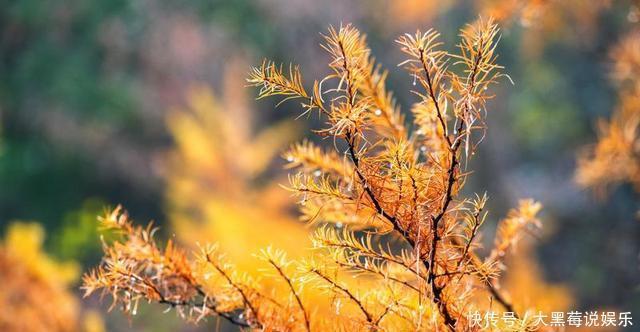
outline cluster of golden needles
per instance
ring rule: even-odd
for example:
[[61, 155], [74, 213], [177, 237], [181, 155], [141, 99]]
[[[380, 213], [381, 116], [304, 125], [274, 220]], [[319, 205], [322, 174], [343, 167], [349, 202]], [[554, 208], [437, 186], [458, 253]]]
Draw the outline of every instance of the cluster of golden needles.
[[261, 130], [252, 125], [252, 112], [242, 104], [253, 101], [243, 94], [254, 91], [250, 89], [237, 89], [245, 83], [246, 63], [234, 65], [228, 65], [223, 79], [225, 88], [221, 94], [222, 98], [217, 98], [211, 90], [199, 85], [188, 89], [185, 106], [170, 110], [166, 122], [175, 143], [164, 159], [165, 171], [167, 218], [176, 241], [190, 249], [196, 249], [196, 243], [215, 242], [237, 269], [253, 274], [259, 274], [260, 266], [256, 264], [253, 254], [261, 249], [275, 244], [292, 258], [297, 258], [312, 244], [308, 238], [308, 227], [296, 219], [290, 208], [291, 198], [279, 185], [287, 180], [281, 176], [269, 177], [269, 164], [294, 137], [294, 120], [287, 120], [272, 124]]
[[618, 88], [618, 107], [609, 121], [603, 120], [599, 121], [599, 140], [595, 146], [586, 150], [578, 162], [577, 180], [582, 186], [594, 188], [601, 194], [610, 186], [624, 182], [630, 183], [640, 192], [640, 138], [639, 134], [640, 122], [640, 30], [630, 32], [612, 49], [611, 56], [613, 60], [612, 77]]
[[17, 331], [34, 332], [45, 331], [62, 332], [81, 331], [88, 332], [103, 331], [101, 319], [96, 313], [90, 312], [81, 313], [78, 301], [72, 291], [72, 285], [77, 278], [79, 270], [77, 264], [70, 262], [59, 262], [54, 260], [43, 251], [44, 231], [40, 225], [35, 223], [13, 223], [8, 226], [4, 239], [0, 239], [0, 293], [0, 331]]
[[303, 219], [320, 224], [312, 236], [314, 252], [303, 260], [289, 260], [283, 252], [267, 247], [257, 255], [264, 263], [268, 286], [260, 279], [235, 270], [214, 245], [203, 245], [192, 260], [171, 242], [162, 250], [153, 239], [154, 227], [135, 227], [119, 207], [102, 218], [103, 227], [121, 232], [123, 239], [104, 244], [105, 256], [100, 266], [83, 278], [87, 296], [100, 289], [127, 313], [135, 314], [140, 301], [158, 302], [175, 309], [185, 318], [196, 321], [216, 315], [242, 327], [269, 331], [442, 330], [477, 330], [467, 323], [467, 312], [517, 311], [518, 321], [509, 328], [521, 330], [534, 329], [524, 313], [531, 308], [515, 307], [498, 284], [504, 257], [525, 232], [539, 225], [536, 215], [541, 205], [526, 199], [500, 223], [493, 250], [486, 258], [477, 255], [479, 232], [486, 218], [486, 194], [467, 199], [458, 195], [468, 174], [463, 166], [484, 136], [488, 88], [504, 76], [495, 62], [498, 29], [492, 20], [480, 20], [462, 29], [458, 55], [442, 51], [437, 31], [401, 36], [397, 41], [408, 59], [402, 63], [414, 81], [419, 99], [411, 110], [414, 119], [412, 131], [385, 86], [386, 73], [375, 64], [362, 34], [350, 25], [328, 30], [323, 47], [330, 54], [332, 74], [315, 82], [310, 93], [304, 86], [299, 68], [291, 65], [288, 73], [268, 60], [253, 70], [247, 82], [260, 88], [259, 98], [276, 95], [301, 100], [303, 113], [318, 112], [326, 118], [326, 126], [316, 132], [332, 139], [335, 150], [326, 151], [307, 140], [285, 153], [289, 168], [299, 171], [290, 177], [289, 189], [299, 196]]

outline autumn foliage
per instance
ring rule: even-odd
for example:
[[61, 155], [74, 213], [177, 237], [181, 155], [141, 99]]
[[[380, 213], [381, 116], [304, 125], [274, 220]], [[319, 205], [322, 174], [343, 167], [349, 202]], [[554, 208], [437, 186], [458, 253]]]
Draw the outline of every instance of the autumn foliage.
[[289, 194], [278, 186], [287, 179], [268, 176], [268, 165], [286, 144], [293, 139], [292, 122], [284, 121], [262, 130], [254, 128], [251, 113], [244, 105], [249, 99], [236, 88], [244, 83], [237, 78], [246, 73], [238, 71], [239, 65], [229, 65], [226, 86], [234, 87], [223, 90], [222, 96], [215, 96], [211, 90], [203, 86], [193, 86], [187, 93], [187, 106], [172, 110], [167, 117], [167, 124], [177, 145], [167, 153], [165, 177], [167, 182], [166, 197], [171, 227], [178, 241], [193, 250], [197, 243], [215, 242], [235, 266], [251, 274], [259, 272], [251, 254], [271, 245], [276, 245], [293, 257], [298, 257], [310, 244], [304, 224], [298, 222], [288, 209], [290, 202]]
[[13, 223], [8, 227], [6, 236], [0, 243], [0, 296], [0, 331], [23, 331], [27, 332], [48, 331], [62, 332], [71, 331], [78, 331], [95, 332], [103, 330], [100, 317], [91, 312], [82, 315], [79, 306], [79, 301], [74, 295], [71, 285], [77, 279], [79, 270], [78, 266], [72, 262], [63, 263], [56, 261], [43, 252], [44, 231], [40, 225], [35, 223]]
[[[283, 154], [291, 173], [287, 189], [298, 198], [302, 219], [314, 225], [311, 240], [313, 249], [300, 258], [289, 258], [288, 252], [269, 246], [255, 253], [261, 267], [259, 275], [238, 269], [219, 246], [202, 243], [192, 255], [171, 241], [163, 247], [154, 240], [155, 227], [135, 226], [120, 206], [102, 217], [101, 225], [121, 235], [116, 241], [105, 241], [103, 262], [83, 278], [83, 287], [87, 295], [97, 292], [112, 296], [113, 305], [134, 316], [141, 302], [161, 303], [192, 322], [215, 316], [245, 328], [265, 331], [479, 330], [468, 323], [468, 312], [514, 311], [516, 323], [503, 329], [523, 330], [534, 329], [528, 317], [535, 305], [512, 298], [501, 282], [507, 256], [523, 237], [540, 227], [537, 215], [542, 205], [532, 200], [523, 200], [501, 221], [492, 247], [480, 253], [481, 235], [486, 217], [487, 194], [462, 195], [462, 191], [470, 171], [467, 166], [487, 130], [485, 119], [493, 85], [510, 80], [497, 61], [498, 28], [491, 19], [481, 19], [462, 29], [456, 54], [445, 52], [437, 32], [432, 30], [400, 36], [396, 41], [407, 59], [400, 64], [408, 73], [417, 99], [409, 113], [402, 113], [385, 85], [386, 73], [375, 62], [363, 34], [350, 25], [330, 28], [321, 47], [329, 53], [331, 74], [314, 82], [310, 90], [305, 86], [300, 69], [294, 64], [284, 68], [268, 60], [252, 70], [247, 83], [258, 88], [258, 98], [274, 97], [299, 101], [302, 115], [319, 114], [326, 122], [314, 132], [329, 143], [322, 147], [306, 139]], [[210, 167], [220, 167], [219, 163], [211, 162]]]
[[577, 176], [578, 183], [585, 187], [594, 188], [600, 193], [613, 186], [624, 182], [632, 184], [636, 191], [640, 190], [640, 161], [638, 153], [640, 148], [639, 142], [640, 112], [640, 31], [632, 31], [619, 42], [610, 53], [612, 61], [612, 78], [617, 85], [618, 99], [618, 106], [609, 120], [601, 120], [598, 124], [599, 139], [597, 144], [586, 149], [579, 161]]

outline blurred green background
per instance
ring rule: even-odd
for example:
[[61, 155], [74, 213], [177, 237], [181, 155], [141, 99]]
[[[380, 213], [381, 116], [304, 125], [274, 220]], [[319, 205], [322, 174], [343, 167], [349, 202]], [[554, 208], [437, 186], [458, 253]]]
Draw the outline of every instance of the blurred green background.
[[[322, 33], [330, 25], [351, 22], [366, 33], [376, 59], [391, 71], [388, 84], [405, 110], [416, 100], [409, 92], [412, 79], [396, 67], [402, 56], [392, 41], [402, 33], [434, 27], [440, 31], [452, 51], [460, 27], [488, 10], [493, 1], [317, 1], [309, 0], [161, 1], [78, 1], [21, 0], [1, 3], [0, 11], [0, 229], [17, 219], [42, 222], [48, 232], [46, 250], [56, 258], [77, 260], [85, 267], [96, 264], [101, 254], [94, 218], [107, 206], [123, 204], [137, 221], [155, 220], [160, 226], [167, 222], [162, 157], [174, 144], [165, 122], [167, 111], [184, 103], [185, 90], [193, 83], [206, 83], [216, 91], [222, 90], [224, 72], [230, 62], [242, 58], [247, 71], [264, 57], [302, 65], [308, 81], [326, 72], [327, 57], [318, 46]], [[468, 191], [488, 191], [492, 223], [523, 197], [532, 197], [544, 203], [545, 235], [536, 248], [547, 279], [571, 285], [580, 310], [608, 307], [640, 312], [640, 304], [638, 196], [630, 186], [623, 185], [601, 199], [574, 184], [577, 151], [596, 140], [595, 119], [609, 116], [616, 103], [616, 94], [609, 78], [609, 48], [628, 31], [638, 28], [634, 1], [611, 1], [597, 6], [590, 1], [549, 1], [549, 12], [531, 21], [518, 16], [504, 19], [498, 59], [515, 83], [502, 85], [489, 105], [488, 136], [469, 168], [476, 170]], [[107, 318], [107, 330], [155, 330], [194, 329], [177, 322], [168, 323], [149, 317], [135, 320], [132, 326], [116, 312]], [[251, 102], [260, 128], [298, 113], [293, 104], [285, 104], [275, 113], [271, 102]], [[244, 89], [241, 76], [235, 89]], [[542, 16], [557, 15], [555, 22]], [[272, 173], [283, 174], [276, 164]], [[300, 119], [299, 126], [310, 125]]]

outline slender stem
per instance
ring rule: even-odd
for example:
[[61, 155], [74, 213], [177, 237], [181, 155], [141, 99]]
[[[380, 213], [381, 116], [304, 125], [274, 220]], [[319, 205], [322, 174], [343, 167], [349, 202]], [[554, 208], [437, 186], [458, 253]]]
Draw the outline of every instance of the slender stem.
[[[441, 301], [441, 294], [446, 286], [446, 283], [439, 287], [435, 281], [436, 274], [435, 267], [437, 244], [441, 239], [438, 230], [439, 223], [447, 212], [449, 206], [453, 199], [453, 188], [457, 180], [455, 176], [456, 169], [459, 165], [459, 161], [457, 154], [462, 141], [461, 139], [456, 139], [452, 145], [449, 137], [446, 132], [446, 123], [442, 117], [440, 111], [431, 83], [429, 83], [429, 93], [436, 106], [438, 112], [438, 116], [445, 131], [443, 135], [450, 147], [451, 158], [448, 173], [447, 189], [442, 207], [440, 211], [436, 216], [432, 217], [432, 225], [433, 237], [429, 260], [429, 280], [432, 286], [432, 290], [435, 299], [439, 300], [438, 306], [445, 319], [445, 323], [450, 327], [455, 325], [456, 320], [449, 314], [446, 304]], [[482, 50], [483, 40], [480, 40], [479, 52], [476, 57], [468, 78], [467, 87], [470, 94], [473, 91], [479, 69], [480, 62], [483, 57]], [[421, 50], [421, 60], [428, 82], [431, 82], [429, 72], [425, 62]], [[464, 128], [465, 124], [464, 113], [455, 134], [461, 132]], [[468, 112], [470, 106], [465, 103], [465, 111]]]
[[[206, 304], [206, 301], [199, 303], [184, 300], [180, 301], [174, 301], [167, 299], [163, 293], [150, 281], [135, 274], [130, 273], [126, 276], [137, 280], [151, 289], [159, 298], [158, 303], [171, 305], [173, 307], [185, 306], [188, 307], [204, 307], [235, 325], [243, 327], [253, 327], [247, 322], [239, 320], [230, 313], [219, 311], [215, 305]], [[199, 295], [206, 299], [207, 295], [198, 285], [195, 288]], [[257, 328], [261, 328], [261, 324], [258, 324]]]
[[[492, 295], [496, 301], [502, 305], [506, 310], [515, 314], [516, 318], [519, 317], [517, 312], [515, 310], [512, 303], [507, 300], [505, 295], [501, 293], [496, 286], [492, 283], [490, 279], [485, 277], [483, 278], [485, 286]], [[476, 271], [480, 271], [480, 267], [482, 264], [481, 260], [472, 252], [468, 251], [466, 255], [468, 256], [471, 263]], [[459, 244], [457, 239], [453, 239], [454, 244]], [[464, 257], [461, 258], [464, 259]]]
[[245, 304], [249, 309], [251, 313], [252, 313], [256, 316], [256, 320], [258, 317], [258, 313], [252, 304], [243, 290], [234, 282], [232, 280], [228, 274], [210, 259], [209, 255], [206, 256], [207, 260], [225, 279], [231, 286], [239, 292]]
[[373, 323], [374, 321], [371, 315], [365, 308], [362, 302], [348, 289], [340, 285], [330, 278], [326, 276], [317, 269], [313, 269], [311, 272], [317, 275], [321, 278], [326, 281], [346, 295], [350, 299], [356, 304], [366, 317], [367, 322]]
[[[385, 211], [382, 207], [368, 183], [366, 178], [361, 172], [359, 159], [355, 151], [355, 136], [348, 130], [344, 137], [347, 143], [350, 157], [355, 167], [355, 171], [369, 198], [373, 204], [377, 212], [391, 222], [395, 231], [402, 235], [405, 240], [409, 243], [413, 250], [416, 244], [414, 239], [409, 235], [405, 234], [404, 230], [401, 226], [398, 219]], [[427, 265], [428, 270], [433, 271], [433, 264], [435, 260], [435, 247], [437, 243], [437, 223], [442, 217], [446, 211], [449, 204], [452, 199], [451, 194], [454, 181], [455, 183], [454, 171], [457, 164], [456, 152], [459, 142], [456, 142], [454, 151], [452, 151], [452, 166], [449, 171], [449, 183], [447, 191], [447, 198], [443, 207], [443, 211], [434, 220], [434, 238], [432, 242], [431, 258]], [[430, 274], [429, 279], [432, 285], [434, 300], [445, 320], [445, 324], [452, 332], [457, 320], [452, 317], [442, 300], [441, 293], [444, 287], [440, 288], [436, 286]], [[353, 107], [355, 102], [355, 96], [350, 78], [351, 73], [348, 67], [347, 57], [343, 48], [342, 43], [339, 44], [343, 57], [343, 67], [346, 77], [345, 81], [347, 85], [347, 97], [351, 107]]]
[[420, 60], [422, 64], [422, 68], [425, 73], [425, 75], [427, 82], [428, 91], [429, 95], [433, 102], [436, 109], [437, 114], [436, 114], [438, 118], [443, 130], [444, 136], [449, 146], [451, 146], [451, 142], [447, 132], [447, 127], [446, 122], [442, 113], [441, 110], [439, 101], [435, 94], [433, 87], [431, 75], [428, 69], [427, 63], [424, 58], [424, 49], [420, 49], [419, 52], [420, 56]]
[[382, 272], [372, 268], [368, 268], [364, 266], [358, 265], [353, 265], [340, 262], [336, 262], [339, 266], [362, 271], [369, 272], [373, 274], [377, 274], [383, 278], [390, 280], [405, 286], [416, 291], [420, 295], [422, 295], [422, 291], [418, 287], [413, 285], [406, 281], [386, 274]]
[[274, 260], [269, 259], [269, 263], [274, 267], [281, 277], [285, 280], [293, 295], [297, 303], [303, 314], [306, 330], [310, 332], [310, 324], [308, 314], [303, 304], [292, 283], [290, 278], [286, 275], [280, 266], [273, 261]]
[[[447, 283], [440, 286], [436, 283], [436, 269], [435, 271], [436, 259], [437, 245], [441, 238], [438, 232], [439, 223], [443, 218], [447, 211], [449, 206], [453, 199], [453, 190], [456, 180], [455, 174], [456, 168], [459, 164], [457, 153], [461, 141], [457, 140], [451, 150], [451, 159], [448, 174], [447, 187], [444, 202], [440, 212], [436, 216], [432, 217], [432, 233], [433, 231], [428, 268], [429, 266], [428, 281], [431, 285], [433, 295], [447, 326], [452, 330], [458, 320], [451, 316], [447, 307], [442, 298], [442, 293]], [[462, 129], [465, 121], [461, 121], [459, 128]], [[449, 137], [445, 133], [444, 137]]]
[[221, 317], [233, 324], [242, 327], [255, 327], [244, 321], [239, 320], [230, 314], [224, 312], [218, 311], [216, 307], [212, 305], [208, 305], [204, 303], [198, 303], [187, 301], [173, 301], [162, 298], [157, 303], [163, 304], [167, 304], [173, 307], [185, 306], [188, 307], [205, 307], [213, 312], [220, 317]]
[[391, 308], [390, 306], [387, 306], [382, 314], [376, 319], [375, 324], [377, 326], [378, 326], [381, 320], [390, 312]]
[[520, 318], [519, 317], [512, 304], [504, 298], [503, 294], [500, 293], [496, 287], [492, 284], [490, 280], [487, 280], [485, 284], [496, 301], [498, 301], [508, 312], [512, 312], [516, 318]]
[[464, 261], [475, 237], [476, 237], [477, 232], [480, 225], [479, 217], [482, 211], [482, 209], [478, 209], [473, 215], [473, 219], [474, 225], [471, 231], [471, 234], [462, 252], [460, 259], [457, 264], [456, 269], [457, 270], [459, 269], [461, 265]]
[[[369, 252], [359, 251], [358, 254], [362, 256], [371, 258], [376, 260], [383, 261], [390, 263], [398, 264], [414, 274], [425, 280], [426, 280], [426, 276], [420, 274], [420, 272], [404, 262], [400, 259], [395, 259], [395, 256], [385, 256], [381, 255], [374, 251]], [[338, 243], [324, 243], [323, 245], [328, 247], [348, 249], [351, 250], [357, 250], [350, 246], [344, 244]]]
[[[403, 233], [403, 230], [400, 225], [398, 219], [387, 212], [383, 209], [380, 203], [373, 192], [365, 177], [362, 173], [360, 167], [360, 161], [355, 151], [355, 143], [352, 135], [349, 131], [345, 135], [345, 139], [347, 143], [349, 155], [351, 160], [355, 167], [355, 171], [367, 195], [371, 201], [377, 213], [381, 215], [390, 222], [396, 231]], [[414, 241], [408, 237], [404, 236], [412, 247], [414, 245]]]

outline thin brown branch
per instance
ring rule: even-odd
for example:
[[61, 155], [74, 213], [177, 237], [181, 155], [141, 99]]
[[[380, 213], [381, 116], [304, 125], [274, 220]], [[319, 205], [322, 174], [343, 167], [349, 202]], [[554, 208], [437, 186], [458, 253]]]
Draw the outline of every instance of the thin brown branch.
[[234, 282], [226, 272], [222, 269], [210, 258], [208, 254], [206, 256], [207, 262], [209, 262], [225, 279], [232, 287], [238, 291], [242, 298], [245, 304], [249, 309], [251, 313], [253, 313], [258, 320], [258, 313], [252, 304], [249, 300], [243, 289]]
[[[516, 318], [520, 316], [518, 314], [515, 310], [513, 304], [506, 299], [505, 295], [500, 292], [487, 276], [483, 276], [482, 280], [484, 284], [487, 289], [498, 303], [503, 306], [506, 310], [515, 314]], [[469, 251], [467, 255], [475, 270], [480, 272], [482, 263], [480, 259], [474, 253]], [[454, 244], [459, 244], [457, 239], [453, 239]]]
[[420, 61], [422, 65], [422, 68], [425, 73], [425, 76], [427, 81], [428, 91], [429, 95], [433, 102], [436, 109], [436, 114], [442, 127], [444, 135], [443, 135], [447, 142], [449, 147], [451, 147], [451, 143], [450, 139], [448, 135], [447, 125], [441, 110], [439, 101], [437, 97], [433, 88], [432, 79], [425, 59], [424, 48], [419, 50]]
[[[158, 303], [163, 304], [167, 304], [173, 307], [181, 307], [179, 306], [194, 308], [201, 308], [205, 307], [216, 315], [225, 319], [235, 325], [242, 327], [255, 327], [257, 326], [252, 326], [247, 322], [239, 320], [230, 313], [221, 311], [214, 305], [206, 304], [206, 300], [200, 303], [192, 301], [183, 300], [181, 301], [169, 300], [164, 295], [152, 282], [135, 274], [129, 273], [128, 272], [127, 277], [134, 279], [150, 288], [159, 298]], [[208, 297], [204, 291], [200, 287], [194, 286], [199, 295], [205, 299]], [[260, 324], [258, 324], [257, 328], [261, 328]]]
[[318, 276], [330, 284], [335, 288], [339, 290], [343, 293], [352, 301], [356, 304], [366, 317], [367, 322], [373, 323], [374, 321], [370, 313], [366, 309], [361, 301], [348, 289], [342, 286], [316, 269], [310, 271]]
[[[438, 230], [439, 223], [447, 212], [450, 204], [453, 200], [453, 188], [457, 180], [455, 176], [456, 169], [459, 164], [459, 160], [457, 154], [462, 141], [461, 139], [456, 139], [450, 148], [451, 158], [448, 170], [448, 176], [447, 187], [443, 205], [440, 211], [436, 216], [432, 218], [432, 227], [433, 237], [429, 260], [429, 274], [428, 279], [431, 284], [434, 298], [445, 320], [445, 324], [450, 327], [455, 326], [456, 319], [451, 316], [446, 305], [442, 300], [441, 294], [446, 286], [446, 283], [439, 287], [435, 281], [436, 271], [435, 271], [437, 244], [441, 239]], [[473, 88], [481, 60], [483, 55], [479, 52], [476, 56], [475, 62], [470, 74], [468, 88], [469, 92], [473, 91]], [[460, 121], [456, 134], [461, 132], [465, 125], [464, 116]], [[451, 142], [446, 132], [442, 132], [444, 137], [448, 142]], [[482, 49], [483, 42], [481, 39], [480, 44], [480, 50]], [[465, 106], [468, 112], [468, 102]], [[444, 122], [440, 122], [445, 126]]]
[[163, 304], [167, 304], [173, 307], [179, 307], [181, 306], [197, 308], [205, 307], [216, 315], [223, 318], [232, 324], [238, 326], [248, 328], [261, 328], [261, 325], [253, 326], [248, 323], [244, 321], [239, 320], [231, 314], [225, 312], [219, 311], [216, 307], [212, 305], [208, 305], [204, 303], [199, 303], [187, 301], [173, 301], [165, 299], [162, 299], [157, 302]]
[[341, 262], [336, 262], [339, 266], [352, 269], [371, 273], [376, 274], [385, 279], [390, 280], [416, 291], [420, 295], [422, 295], [422, 291], [418, 287], [413, 285], [406, 281], [386, 274], [381, 271], [359, 265], [354, 265], [348, 264]]
[[310, 325], [308, 313], [305, 308], [302, 302], [300, 297], [296, 291], [292, 283], [290, 278], [285, 274], [281, 267], [277, 264], [271, 259], [268, 259], [269, 264], [271, 264], [279, 274], [286, 282], [294, 297], [299, 307], [303, 314], [306, 330], [310, 332]]
[[376, 319], [375, 324], [377, 326], [378, 326], [381, 320], [390, 312], [391, 308], [390, 306], [387, 306], [382, 314]]
[[478, 209], [478, 210], [474, 212], [473, 216], [472, 216], [474, 220], [474, 225], [471, 231], [471, 233], [470, 237], [467, 241], [461, 255], [460, 259], [457, 264], [456, 269], [457, 270], [459, 269], [467, 255], [474, 239], [476, 236], [478, 229], [480, 226], [480, 222], [478, 218], [482, 212], [482, 209]]

